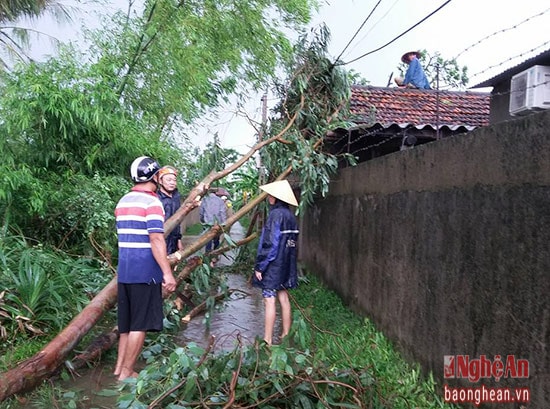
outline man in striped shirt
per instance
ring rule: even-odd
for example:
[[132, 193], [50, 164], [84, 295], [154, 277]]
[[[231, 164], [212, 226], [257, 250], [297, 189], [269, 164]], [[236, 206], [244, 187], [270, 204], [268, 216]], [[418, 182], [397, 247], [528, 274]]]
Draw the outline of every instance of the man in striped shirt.
[[118, 267], [117, 271], [118, 287], [118, 328], [120, 336], [117, 361], [114, 373], [120, 381], [130, 377], [137, 377], [134, 367], [144, 344], [146, 332], [157, 332], [162, 330], [163, 316], [163, 308], [162, 289], [171, 294], [177, 285], [167, 258], [166, 243], [164, 237], [164, 208], [156, 194], [160, 166], [151, 158], [144, 156], [135, 159], [130, 168], [131, 178], [135, 184], [131, 191], [121, 198], [116, 207], [115, 211], [118, 240]]

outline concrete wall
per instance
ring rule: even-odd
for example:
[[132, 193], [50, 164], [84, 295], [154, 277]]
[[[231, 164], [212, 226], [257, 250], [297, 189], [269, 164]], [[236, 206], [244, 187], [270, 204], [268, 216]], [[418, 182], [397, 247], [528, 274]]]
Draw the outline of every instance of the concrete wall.
[[[443, 355], [468, 355], [472, 358], [514, 355], [530, 362], [529, 380], [501, 380], [497, 386], [511, 385], [531, 388], [532, 408], [550, 408], [550, 112], [544, 112], [396, 153], [341, 170], [331, 183], [329, 195], [306, 211], [301, 221], [300, 258], [305, 267], [317, 274], [355, 310], [371, 318], [411, 361], [419, 362], [426, 371], [432, 371], [443, 384]], [[480, 385], [462, 381], [463, 386]]]
[[513, 119], [516, 118], [509, 114], [510, 94], [510, 77], [508, 79], [500, 83], [495, 85], [493, 89], [491, 94], [490, 111], [490, 124], [494, 124]]

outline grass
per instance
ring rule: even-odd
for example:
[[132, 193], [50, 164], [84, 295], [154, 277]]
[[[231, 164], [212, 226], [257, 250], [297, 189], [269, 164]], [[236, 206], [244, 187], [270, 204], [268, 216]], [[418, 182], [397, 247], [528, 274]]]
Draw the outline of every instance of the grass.
[[[160, 333], [143, 351], [148, 363], [136, 384], [127, 386], [118, 407], [144, 407], [138, 402], [150, 402], [181, 379], [190, 381], [172, 395], [175, 401], [162, 403], [166, 408], [179, 407], [176, 402], [184, 400], [204, 403], [209, 396], [216, 396], [222, 402], [233, 372], [239, 371], [239, 386], [236, 391], [236, 402], [253, 404], [266, 397], [277, 396], [268, 405], [264, 404], [257, 407], [300, 408], [323, 408], [326, 402], [336, 402], [329, 407], [406, 409], [411, 408], [434, 409], [457, 408], [444, 403], [431, 376], [423, 377], [417, 365], [411, 365], [404, 360], [391, 343], [369, 320], [349, 310], [335, 293], [324, 287], [317, 278], [308, 275], [291, 294], [294, 310], [294, 322], [291, 334], [281, 347], [246, 347], [223, 356], [210, 357], [201, 364], [204, 351], [192, 345], [182, 348], [173, 343], [177, 329]], [[87, 391], [62, 390], [58, 384], [38, 388], [29, 397], [37, 407], [50, 407], [52, 399], [67, 407], [84, 408], [85, 399], [78, 398]], [[14, 398], [0, 404], [1, 409], [19, 407]], [[337, 382], [350, 386], [349, 390], [330, 383]], [[361, 391], [358, 395], [350, 396], [352, 388]], [[314, 384], [315, 378], [329, 384]], [[235, 366], [240, 361], [243, 366]]]
[[203, 231], [204, 229], [201, 223], [197, 223], [189, 226], [188, 225], [184, 233], [184, 235], [195, 236], [200, 235]]
[[298, 288], [291, 292], [293, 303], [314, 330], [310, 332], [309, 344], [315, 345], [317, 359], [325, 365], [342, 366], [352, 368], [368, 368], [368, 372], [372, 375], [377, 390], [371, 396], [371, 407], [438, 408], [455, 408], [456, 406], [445, 404], [436, 391], [437, 387], [431, 375], [423, 377], [418, 365], [412, 365], [406, 362], [390, 341], [382, 333], [378, 331], [370, 320], [349, 310], [335, 293], [326, 288], [315, 276], [308, 276]]

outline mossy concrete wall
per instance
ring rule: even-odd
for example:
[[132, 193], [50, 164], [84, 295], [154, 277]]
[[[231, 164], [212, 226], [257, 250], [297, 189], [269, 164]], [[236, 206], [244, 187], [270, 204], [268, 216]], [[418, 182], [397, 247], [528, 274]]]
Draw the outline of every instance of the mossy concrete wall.
[[[529, 380], [502, 380], [494, 385], [530, 386], [532, 408], [550, 408], [550, 112], [544, 112], [521, 119], [502, 123], [467, 134], [445, 139], [342, 169], [331, 183], [329, 195], [307, 210], [301, 219], [300, 258], [305, 267], [317, 274], [355, 310], [371, 318], [411, 361], [420, 363], [426, 372], [432, 371], [441, 384], [450, 383], [443, 380], [443, 360], [445, 355], [468, 355], [472, 358], [514, 355], [530, 362]], [[461, 382], [464, 387], [491, 383], [491, 379], [476, 383]]]

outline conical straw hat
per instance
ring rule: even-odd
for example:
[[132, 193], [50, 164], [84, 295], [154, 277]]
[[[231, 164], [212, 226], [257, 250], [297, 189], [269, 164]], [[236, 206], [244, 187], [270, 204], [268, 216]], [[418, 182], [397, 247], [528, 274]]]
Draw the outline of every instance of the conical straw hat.
[[270, 195], [293, 206], [299, 206], [296, 198], [288, 181], [286, 180], [281, 180], [266, 184], [259, 187]]

